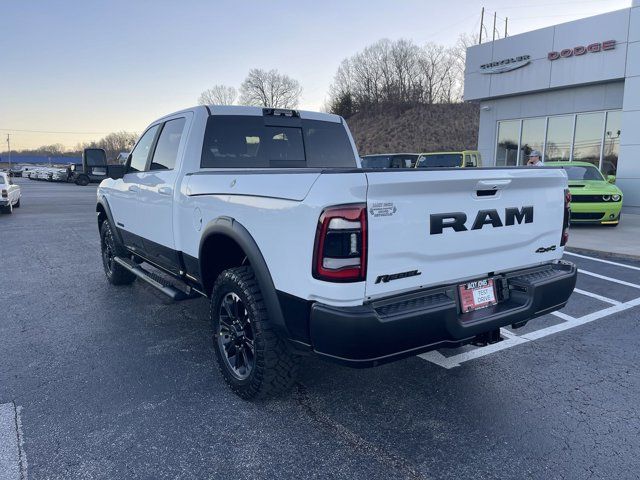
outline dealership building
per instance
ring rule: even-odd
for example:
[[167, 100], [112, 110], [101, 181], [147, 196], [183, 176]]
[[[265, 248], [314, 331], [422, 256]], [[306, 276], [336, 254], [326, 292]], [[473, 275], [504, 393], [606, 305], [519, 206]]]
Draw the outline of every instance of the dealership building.
[[615, 183], [623, 190], [625, 210], [640, 213], [640, 0], [633, 0], [633, 7], [529, 32], [470, 47], [467, 51], [464, 97], [465, 101], [478, 101], [480, 105], [480, 121], [478, 143], [484, 165], [513, 166], [526, 164], [528, 155], [534, 148], [542, 153], [544, 161], [588, 161], [599, 167], [604, 175], [615, 176]]

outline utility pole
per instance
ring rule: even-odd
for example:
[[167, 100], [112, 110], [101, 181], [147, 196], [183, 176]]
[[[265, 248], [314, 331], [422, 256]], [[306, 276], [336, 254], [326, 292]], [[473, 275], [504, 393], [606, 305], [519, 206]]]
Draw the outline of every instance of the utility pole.
[[504, 36], [506, 38], [508, 35], [508, 17], [505, 18]]
[[10, 134], [7, 134], [7, 138], [8, 152], [8, 159], [9, 169], [11, 169], [11, 155], [10, 138]]
[[479, 35], [479, 42], [477, 43], [481, 44], [482, 42], [482, 41], [483, 22], [485, 9], [486, 8], [482, 7], [481, 14], [480, 30]]
[[494, 12], [493, 25], [493, 40], [491, 41], [495, 41], [496, 25], [496, 12]]

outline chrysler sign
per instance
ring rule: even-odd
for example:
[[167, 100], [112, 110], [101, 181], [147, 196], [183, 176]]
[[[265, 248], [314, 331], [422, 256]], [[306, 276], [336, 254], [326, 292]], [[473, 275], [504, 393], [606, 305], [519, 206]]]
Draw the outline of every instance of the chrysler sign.
[[515, 57], [509, 58], [484, 64], [480, 66], [480, 73], [489, 74], [498, 74], [514, 70], [522, 67], [530, 63], [530, 55], [522, 55]]

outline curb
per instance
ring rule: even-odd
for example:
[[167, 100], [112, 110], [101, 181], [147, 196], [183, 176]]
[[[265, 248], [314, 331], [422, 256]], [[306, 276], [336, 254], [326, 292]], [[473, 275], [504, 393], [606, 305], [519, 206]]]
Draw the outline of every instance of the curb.
[[635, 255], [618, 253], [602, 251], [598, 250], [581, 248], [571, 247], [565, 247], [568, 252], [586, 255], [597, 255], [604, 256], [605, 258], [625, 260], [634, 261], [640, 261], [640, 255]]

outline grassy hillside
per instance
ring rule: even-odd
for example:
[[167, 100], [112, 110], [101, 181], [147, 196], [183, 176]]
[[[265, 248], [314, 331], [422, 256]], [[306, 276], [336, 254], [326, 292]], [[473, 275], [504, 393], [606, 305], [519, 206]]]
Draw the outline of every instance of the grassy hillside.
[[391, 105], [378, 107], [357, 113], [346, 120], [356, 142], [360, 155], [379, 153], [437, 151], [473, 149], [477, 148], [479, 117], [479, 105], [471, 103], [462, 103], [458, 104], [443, 104], [408, 106]]

